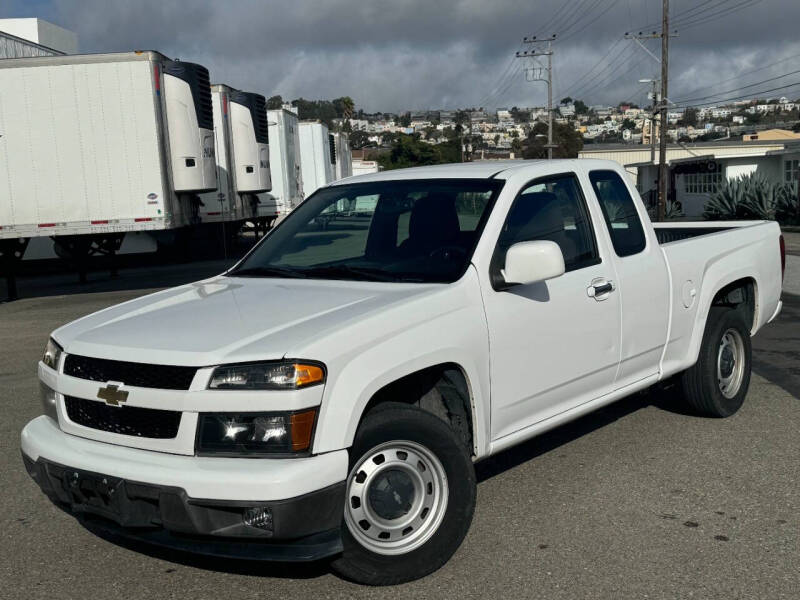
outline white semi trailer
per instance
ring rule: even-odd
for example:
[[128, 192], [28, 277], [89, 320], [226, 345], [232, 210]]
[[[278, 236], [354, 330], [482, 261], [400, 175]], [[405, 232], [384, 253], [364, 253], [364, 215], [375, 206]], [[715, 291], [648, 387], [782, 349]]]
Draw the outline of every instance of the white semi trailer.
[[295, 112], [283, 108], [266, 111], [270, 130], [270, 163], [272, 182], [271, 192], [260, 195], [259, 214], [268, 227], [277, 218], [286, 215], [303, 200], [303, 187], [302, 183], [298, 116]]
[[257, 216], [259, 199], [258, 194], [271, 190], [269, 137], [265, 98], [258, 94], [240, 91], [223, 84], [211, 85], [211, 94], [214, 128], [216, 163], [218, 187], [216, 191], [201, 194], [200, 216], [202, 223], [232, 223], [230, 233], [235, 233], [244, 221]]
[[299, 131], [302, 179], [304, 196], [308, 197], [319, 188], [327, 185], [335, 179], [334, 167], [332, 162], [331, 147], [328, 128], [323, 124], [317, 121], [305, 121], [300, 123]]
[[155, 51], [139, 51], [126, 53], [40, 57], [0, 60], [0, 171], [5, 175], [0, 178], [0, 267], [9, 278], [9, 296], [15, 297], [13, 272], [31, 237], [53, 237], [58, 255], [74, 260], [84, 280], [86, 258], [92, 254], [115, 254], [126, 232], [142, 231], [159, 232], [180, 228], [199, 221], [199, 192], [217, 190], [211, 99], [208, 72], [202, 65], [172, 60]]
[[332, 159], [334, 166], [334, 179], [336, 180], [345, 178], [353, 175], [353, 168], [352, 152], [350, 146], [348, 133], [342, 132], [330, 134], [332, 141]]

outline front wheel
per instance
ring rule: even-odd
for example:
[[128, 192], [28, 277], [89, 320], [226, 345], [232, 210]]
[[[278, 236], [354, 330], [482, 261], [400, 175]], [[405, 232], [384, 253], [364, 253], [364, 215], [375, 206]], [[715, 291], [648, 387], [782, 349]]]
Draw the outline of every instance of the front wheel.
[[370, 412], [359, 427], [350, 456], [350, 471], [346, 485], [347, 494], [342, 530], [344, 553], [331, 565], [338, 573], [356, 582], [372, 585], [392, 585], [420, 578], [444, 565], [460, 545], [470, 526], [475, 506], [476, 490], [475, 474], [468, 449], [448, 424], [438, 417], [415, 406], [388, 402]]
[[749, 328], [738, 310], [724, 307], [712, 307], [709, 313], [697, 363], [681, 375], [681, 382], [684, 396], [688, 404], [698, 413], [713, 417], [728, 417], [737, 412], [742, 405], [748, 390], [751, 373], [751, 344]]

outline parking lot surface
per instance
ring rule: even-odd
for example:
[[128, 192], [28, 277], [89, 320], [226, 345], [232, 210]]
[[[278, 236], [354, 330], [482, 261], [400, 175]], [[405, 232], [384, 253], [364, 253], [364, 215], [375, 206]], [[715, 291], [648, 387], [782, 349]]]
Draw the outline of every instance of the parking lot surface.
[[114, 543], [93, 534], [49, 502], [25, 473], [19, 454], [19, 432], [26, 422], [40, 413], [35, 367], [49, 332], [66, 321], [164, 286], [195, 280], [222, 270], [222, 262], [123, 271], [117, 281], [96, 277], [82, 289], [69, 278], [51, 277], [20, 282], [24, 299], [0, 306], [0, 502], [0, 598], [101, 598], [105, 600], [148, 598], [542, 598], [797, 598], [800, 587], [800, 358], [800, 297], [786, 294], [783, 315], [754, 339], [755, 372], [744, 408], [730, 420], [703, 419], [684, 413], [672, 390], [639, 394], [479, 464], [478, 502], [473, 525], [461, 549], [443, 569], [422, 580], [387, 590], [357, 586], [333, 576], [325, 564], [299, 565], [232, 562]]

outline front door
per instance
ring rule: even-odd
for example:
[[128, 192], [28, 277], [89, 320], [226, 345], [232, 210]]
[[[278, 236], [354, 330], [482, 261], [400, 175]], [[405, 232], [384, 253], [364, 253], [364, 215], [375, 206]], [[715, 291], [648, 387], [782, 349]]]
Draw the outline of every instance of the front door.
[[[616, 286], [613, 262], [599, 250], [594, 228], [577, 177], [570, 173], [538, 179], [527, 185], [514, 201], [500, 235], [491, 265], [493, 288], [485, 293], [484, 300], [490, 338], [492, 402], [491, 429], [494, 441], [612, 391], [620, 356], [620, 298]], [[514, 243], [533, 240], [549, 240], [558, 243], [564, 256], [566, 273], [552, 280], [502, 289], [500, 273], [505, 261], [505, 251]]]

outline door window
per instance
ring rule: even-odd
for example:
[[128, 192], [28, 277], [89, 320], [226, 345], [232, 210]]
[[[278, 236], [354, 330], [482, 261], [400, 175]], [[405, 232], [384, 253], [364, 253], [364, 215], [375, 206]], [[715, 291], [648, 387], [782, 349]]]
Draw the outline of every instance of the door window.
[[621, 177], [615, 171], [602, 170], [589, 172], [589, 177], [604, 216], [614, 249], [617, 255], [621, 257], [629, 256], [641, 252], [646, 247], [646, 239], [636, 207], [627, 187]]
[[549, 240], [557, 243], [562, 251], [567, 272], [583, 268], [600, 262], [594, 234], [578, 181], [574, 174], [566, 174], [535, 181], [521, 192], [515, 200], [504, 224], [493, 259], [492, 272], [493, 279], [497, 278], [505, 263], [505, 256], [509, 247], [519, 242], [541, 240]]

